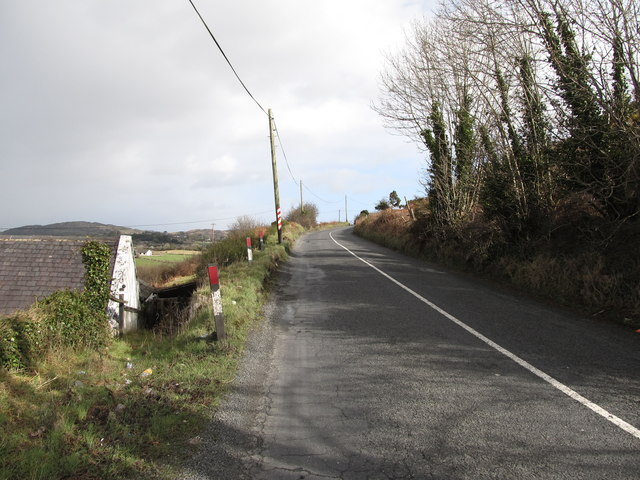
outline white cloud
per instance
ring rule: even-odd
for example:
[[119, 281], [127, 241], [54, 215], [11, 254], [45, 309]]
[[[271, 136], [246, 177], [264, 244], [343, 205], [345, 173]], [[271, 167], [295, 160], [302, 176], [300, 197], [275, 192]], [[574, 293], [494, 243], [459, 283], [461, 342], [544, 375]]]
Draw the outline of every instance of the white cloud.
[[[188, 3], [159, 0], [126, 1], [70, 0], [25, 0], [3, 3], [0, 13], [0, 155], [0, 203], [15, 206], [0, 213], [0, 227], [71, 220], [99, 221], [127, 225], [217, 219], [272, 210], [271, 173], [267, 118], [244, 92]], [[402, 138], [385, 131], [369, 104], [377, 96], [378, 75], [384, 64], [383, 52], [396, 50], [403, 42], [403, 31], [415, 17], [422, 15], [431, 2], [396, 0], [376, 3], [365, 0], [274, 0], [222, 2], [195, 1], [248, 88], [265, 108], [273, 108], [293, 174], [324, 198], [339, 204], [346, 193], [369, 198], [396, 187], [389, 184], [417, 185], [417, 168], [422, 154]], [[278, 150], [282, 205], [295, 204], [300, 194]]]

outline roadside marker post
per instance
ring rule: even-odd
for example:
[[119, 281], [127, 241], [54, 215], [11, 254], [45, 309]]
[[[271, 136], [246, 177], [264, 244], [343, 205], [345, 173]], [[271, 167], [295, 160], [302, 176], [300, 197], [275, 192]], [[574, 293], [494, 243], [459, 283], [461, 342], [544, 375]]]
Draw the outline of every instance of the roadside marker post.
[[213, 265], [208, 265], [208, 272], [212, 297], [213, 311], [215, 322], [215, 328], [218, 340], [223, 340], [225, 337], [224, 319], [223, 315], [222, 304], [219, 280], [218, 267]]
[[264, 231], [261, 230], [259, 233], [259, 248], [261, 251], [264, 250]]
[[282, 243], [282, 211], [280, 207], [278, 207], [277, 210], [277, 225], [278, 239], [279, 243]]
[[251, 237], [247, 237], [246, 240], [247, 250], [247, 254], [248, 262], [251, 264], [253, 260], [252, 248], [251, 245]]

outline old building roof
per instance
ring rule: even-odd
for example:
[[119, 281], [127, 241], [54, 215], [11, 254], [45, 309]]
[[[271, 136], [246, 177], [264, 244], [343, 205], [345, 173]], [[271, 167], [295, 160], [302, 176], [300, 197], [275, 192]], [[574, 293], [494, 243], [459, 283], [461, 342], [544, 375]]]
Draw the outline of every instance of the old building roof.
[[[20, 236], [0, 236], [0, 315], [13, 313], [18, 310], [27, 308], [37, 300], [45, 297], [58, 290], [83, 289], [85, 269], [82, 260], [81, 249], [88, 239]], [[114, 261], [117, 242], [113, 240], [105, 241], [112, 250], [112, 266]]]

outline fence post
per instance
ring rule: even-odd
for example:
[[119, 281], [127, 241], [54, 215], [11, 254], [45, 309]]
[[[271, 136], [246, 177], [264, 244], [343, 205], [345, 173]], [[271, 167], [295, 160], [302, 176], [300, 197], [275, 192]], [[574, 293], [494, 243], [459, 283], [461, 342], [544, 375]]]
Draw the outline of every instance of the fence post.
[[248, 262], [251, 264], [253, 260], [253, 257], [251, 245], [251, 237], [247, 237], [246, 240], [247, 250], [247, 254]]
[[221, 296], [218, 271], [218, 267], [213, 265], [208, 265], [208, 271], [212, 296], [213, 311], [215, 322], [215, 327], [218, 341], [225, 338], [224, 318], [223, 316]]
[[414, 222], [416, 219], [415, 214], [411, 206], [407, 200], [405, 195], [404, 197], [405, 201], [405, 203], [412, 219]]
[[124, 317], [125, 311], [125, 307], [124, 294], [119, 294], [119, 306], [118, 311], [119, 309], [118, 318], [118, 323], [119, 335], [122, 336], [124, 332], [124, 325], [125, 321]]

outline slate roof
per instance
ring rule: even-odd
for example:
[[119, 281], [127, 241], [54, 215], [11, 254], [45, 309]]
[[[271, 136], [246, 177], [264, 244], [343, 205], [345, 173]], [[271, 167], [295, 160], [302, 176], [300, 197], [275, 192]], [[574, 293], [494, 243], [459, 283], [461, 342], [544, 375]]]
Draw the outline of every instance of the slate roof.
[[[17, 310], [28, 308], [37, 300], [45, 297], [58, 290], [83, 289], [85, 269], [82, 260], [81, 249], [88, 239], [20, 236], [0, 236], [0, 315], [13, 313]], [[113, 253], [111, 263], [113, 267], [117, 245], [117, 240], [104, 241], [110, 246]]]

